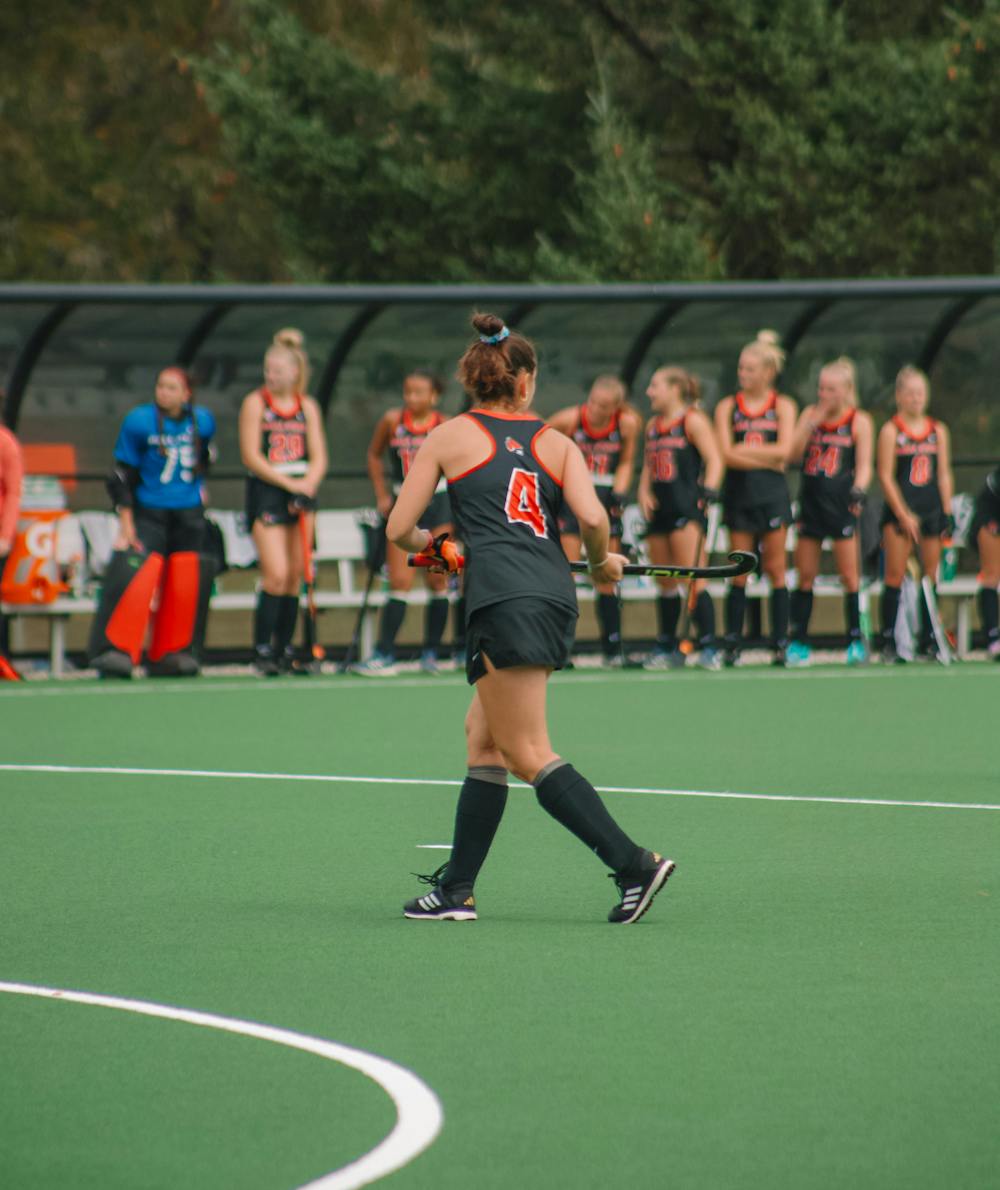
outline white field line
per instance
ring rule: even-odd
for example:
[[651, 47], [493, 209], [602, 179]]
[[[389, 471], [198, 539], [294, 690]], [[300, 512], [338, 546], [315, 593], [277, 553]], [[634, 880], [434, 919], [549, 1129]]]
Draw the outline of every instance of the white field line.
[[437, 1096], [412, 1072], [381, 1057], [331, 1041], [267, 1025], [154, 1003], [69, 990], [0, 981], [0, 992], [116, 1009], [137, 1014], [171, 1020], [260, 1039], [316, 1055], [357, 1070], [379, 1085], [393, 1099], [397, 1112], [397, 1121], [391, 1132], [373, 1149], [355, 1161], [305, 1184], [298, 1190], [354, 1190], [382, 1178], [406, 1165], [435, 1140], [442, 1126], [443, 1112]]
[[[463, 781], [447, 779], [362, 776], [188, 769], [0, 763], [0, 772], [13, 772], [60, 775], [97, 775], [157, 777], [376, 785], [442, 787], [460, 787]], [[612, 794], [636, 794], [653, 796], [830, 804], [955, 810], [1000, 811], [1000, 804], [984, 803], [960, 803], [931, 801], [722, 791], [688, 790], [650, 787], [611, 787], [597, 786], [598, 792]], [[513, 782], [514, 787], [529, 788], [519, 782]]]
[[[346, 675], [335, 677], [271, 681], [247, 678], [240, 680], [204, 676], [195, 681], [179, 681], [168, 685], [142, 680], [95, 684], [85, 684], [72, 680], [42, 680], [5, 684], [0, 690], [0, 700], [74, 696], [95, 697], [174, 695], [189, 697], [198, 693], [235, 692], [275, 695], [324, 691], [353, 692], [384, 689], [419, 689], [428, 692], [438, 689], [468, 688], [465, 678], [457, 675], [440, 675], [436, 677], [400, 677], [376, 679]], [[849, 668], [777, 670], [762, 667], [740, 669], [720, 675], [693, 673], [689, 675], [635, 672], [554, 674], [552, 681], [560, 685], [655, 683], [677, 691], [677, 682], [727, 682], [863, 681], [900, 679], [906, 671], [898, 668]], [[1000, 667], [973, 662], [958, 666], [920, 667], [918, 680], [955, 680], [960, 676], [1000, 680]]]

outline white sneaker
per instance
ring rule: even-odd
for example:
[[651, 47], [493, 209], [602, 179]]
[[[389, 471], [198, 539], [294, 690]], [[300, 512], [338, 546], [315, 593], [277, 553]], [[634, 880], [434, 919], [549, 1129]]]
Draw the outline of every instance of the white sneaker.
[[356, 664], [353, 668], [353, 672], [361, 676], [370, 677], [386, 677], [395, 676], [398, 672], [393, 658], [374, 652], [366, 662]]

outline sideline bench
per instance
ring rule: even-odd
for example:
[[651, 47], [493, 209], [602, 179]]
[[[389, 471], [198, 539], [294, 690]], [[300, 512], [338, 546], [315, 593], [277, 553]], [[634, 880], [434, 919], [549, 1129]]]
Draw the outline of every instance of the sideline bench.
[[[317, 514], [315, 562], [324, 568], [323, 584], [316, 589], [317, 609], [361, 609], [366, 581], [366, 538], [361, 524], [372, 514], [370, 509], [321, 511]], [[2, 611], [12, 622], [22, 617], [47, 620], [49, 631], [49, 662], [54, 678], [66, 673], [66, 631], [71, 617], [94, 615], [98, 596], [85, 588], [45, 604], [2, 604]], [[226, 590], [227, 574], [253, 568], [257, 562], [251, 539], [241, 529], [237, 514], [222, 510], [208, 510], [208, 515], [222, 529], [230, 570], [217, 577], [210, 607], [213, 613], [253, 611], [256, 601], [255, 589]], [[117, 520], [113, 513], [83, 512], [68, 515], [73, 531], [81, 529], [88, 548], [81, 578], [99, 579], [110, 556]], [[974, 575], [962, 575], [938, 584], [939, 597], [956, 600], [956, 639], [958, 656], [966, 656], [970, 647], [975, 597], [979, 586]], [[378, 579], [371, 591], [360, 643], [361, 656], [368, 656], [374, 643], [376, 614], [388, 597]], [[657, 594], [654, 580], [642, 577], [624, 581], [621, 598], [628, 602], [650, 600]], [[817, 599], [842, 596], [842, 587], [835, 576], [820, 575], [813, 590]], [[765, 577], [753, 577], [747, 587], [748, 599], [764, 599], [771, 590]], [[428, 593], [421, 583], [409, 593], [408, 604], [424, 606]], [[725, 595], [726, 583], [709, 583], [709, 592], [716, 601]], [[593, 591], [585, 584], [577, 587], [580, 602], [593, 601]], [[876, 581], [868, 586], [869, 595], [881, 595], [882, 584]], [[717, 544], [718, 552], [725, 553], [727, 542], [723, 529]], [[790, 571], [790, 587], [794, 587], [794, 571]], [[336, 588], [327, 582], [336, 574]]]

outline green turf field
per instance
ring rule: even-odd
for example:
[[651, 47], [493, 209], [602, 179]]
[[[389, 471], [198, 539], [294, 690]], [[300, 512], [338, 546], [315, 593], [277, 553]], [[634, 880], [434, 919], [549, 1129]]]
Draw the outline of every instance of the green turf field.
[[[452, 813], [463, 764], [461, 722], [469, 690], [459, 678], [203, 680], [186, 684], [27, 683], [0, 689], [0, 802], [0, 981], [152, 1002], [300, 1032], [385, 1057], [416, 1074], [441, 1100], [441, 1135], [383, 1184], [425, 1188], [674, 1186], [693, 1190], [1000, 1185], [1000, 666], [657, 675], [576, 672], [552, 680], [550, 700], [554, 745], [602, 788], [615, 814], [639, 842], [675, 856], [679, 871], [639, 925], [614, 929], [603, 920], [616, 896], [599, 863], [517, 788], [479, 886], [477, 924], [405, 922], [399, 907], [421, 889], [409, 874], [443, 863]], [[262, 1040], [97, 1006], [0, 993], [0, 1187], [296, 1188], [362, 1156], [393, 1129], [394, 1103], [374, 1081], [338, 1063]]]

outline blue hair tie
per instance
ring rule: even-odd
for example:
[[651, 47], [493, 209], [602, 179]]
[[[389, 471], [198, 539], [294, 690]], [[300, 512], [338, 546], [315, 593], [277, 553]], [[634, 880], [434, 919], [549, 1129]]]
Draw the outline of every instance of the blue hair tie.
[[489, 336], [480, 335], [480, 341], [485, 344], [496, 345], [508, 337], [510, 333], [509, 328], [505, 325], [497, 334]]

